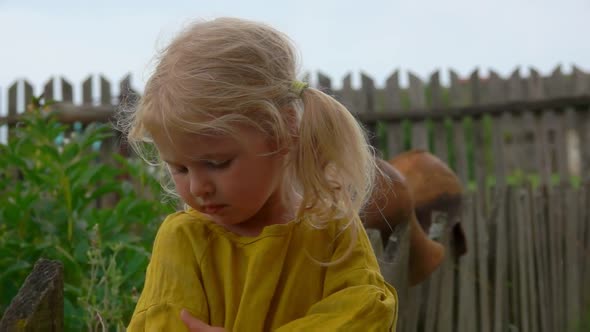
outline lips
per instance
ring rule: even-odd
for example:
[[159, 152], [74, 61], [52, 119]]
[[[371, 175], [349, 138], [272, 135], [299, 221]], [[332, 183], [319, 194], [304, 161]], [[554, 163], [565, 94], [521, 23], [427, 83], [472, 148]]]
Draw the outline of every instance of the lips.
[[214, 214], [218, 213], [221, 209], [225, 207], [225, 205], [218, 204], [216, 205], [205, 205], [201, 207], [203, 213], [208, 214]]

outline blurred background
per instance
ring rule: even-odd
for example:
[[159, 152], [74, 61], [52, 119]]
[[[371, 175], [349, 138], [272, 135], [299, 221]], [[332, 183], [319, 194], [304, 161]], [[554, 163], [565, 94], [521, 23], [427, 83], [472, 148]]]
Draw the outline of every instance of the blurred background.
[[[375, 79], [378, 85], [383, 85], [387, 77], [396, 69], [413, 72], [423, 78], [440, 69], [442, 82], [449, 82], [448, 70], [452, 69], [465, 76], [478, 67], [484, 75], [491, 68], [504, 77], [520, 66], [525, 74], [530, 66], [547, 75], [559, 64], [568, 72], [574, 64], [585, 70], [590, 69], [590, 48], [585, 39], [590, 2], [586, 0], [514, 0], [479, 1], [459, 0], [437, 1], [412, 0], [321, 1], [301, 0], [285, 1], [171, 0], [83, 1], [0, 0], [0, 34], [2, 41], [0, 56], [0, 86], [3, 93], [15, 79], [26, 78], [37, 87], [53, 76], [63, 76], [73, 82], [80, 82], [90, 74], [101, 73], [111, 80], [119, 80], [128, 73], [132, 73], [134, 85], [140, 92], [152, 67], [151, 59], [183, 26], [198, 18], [208, 19], [220, 16], [234, 16], [263, 21], [286, 33], [292, 38], [302, 55], [302, 71], [313, 73], [320, 70], [338, 81], [349, 72], [353, 72], [353, 84], [359, 85], [358, 72], [363, 71]], [[403, 74], [402, 83], [407, 81]]]
[[[385, 276], [398, 290], [400, 301], [398, 331], [590, 331], [590, 87], [589, 0], [474, 0], [324, 1], [174, 1], [128, 0], [30, 1], [0, 0], [0, 221], [0, 316], [6, 309], [41, 256], [61, 262], [63, 271], [41, 281], [63, 280], [46, 298], [64, 301], [63, 321], [66, 330], [123, 331], [137, 300], [155, 233], [163, 216], [179, 207], [176, 201], [165, 200], [160, 185], [162, 170], [148, 167], [129, 150], [120, 134], [109, 125], [118, 107], [132, 106], [154, 67], [153, 57], [184, 27], [196, 19], [234, 16], [266, 22], [290, 36], [301, 55], [300, 76], [340, 100], [364, 125], [381, 156], [388, 159], [412, 149], [425, 149], [454, 171], [462, 186], [458, 216], [434, 210], [437, 233], [428, 235], [451, 250], [451, 224], [462, 224], [468, 251], [458, 258], [450, 254], [426, 283], [410, 288], [406, 278], [408, 265], [407, 234], [397, 230], [383, 248], [375, 246]], [[30, 99], [41, 94], [60, 103], [51, 107], [57, 116], [49, 119], [41, 101]]]

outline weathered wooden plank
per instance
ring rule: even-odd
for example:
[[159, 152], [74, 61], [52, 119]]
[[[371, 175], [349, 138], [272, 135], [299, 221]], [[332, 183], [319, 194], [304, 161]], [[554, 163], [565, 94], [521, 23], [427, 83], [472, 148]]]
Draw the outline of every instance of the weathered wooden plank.
[[[438, 303], [437, 332], [450, 332], [456, 330], [453, 319], [454, 315], [455, 300], [454, 297], [455, 280], [454, 268], [455, 268], [453, 255], [447, 254], [439, 268], [440, 274], [439, 294]], [[450, 242], [451, 222], [446, 213], [438, 212], [434, 211], [432, 215], [432, 219], [435, 224], [441, 225], [444, 230], [440, 243], [446, 248], [447, 253], [451, 252]]]
[[334, 94], [332, 87], [331, 79], [326, 75], [321, 72], [318, 72], [317, 75], [318, 89], [331, 96]]
[[[454, 152], [456, 169], [455, 170], [464, 185], [469, 182], [469, 174], [468, 167], [469, 163], [465, 132], [465, 117], [457, 117], [452, 119]], [[469, 104], [469, 89], [468, 82], [459, 78], [458, 74], [455, 71], [451, 70], [449, 72], [451, 80], [450, 93], [450, 102], [451, 106], [461, 107]]]
[[[423, 285], [418, 285], [409, 289], [408, 292], [407, 311], [402, 325], [397, 328], [401, 332], [418, 332], [419, 323], [420, 315], [422, 308], [423, 303], [421, 303], [424, 297], [424, 292]], [[404, 305], [400, 304], [400, 308]]]
[[[582, 308], [587, 311], [590, 307], [590, 209], [582, 209], [582, 217], [580, 220], [580, 224], [579, 228], [582, 239], [582, 254], [580, 257], [582, 270], [581, 281], [583, 289], [582, 290]], [[586, 182], [582, 187], [580, 197], [581, 203], [580, 205], [585, 207], [590, 206], [590, 182]]]
[[453, 143], [455, 154], [455, 171], [457, 175], [466, 187], [469, 181], [468, 162], [467, 146], [465, 140], [466, 140], [464, 123], [462, 119], [453, 119]]
[[46, 101], [54, 100], [55, 99], [54, 90], [54, 80], [55, 79], [51, 78], [44, 84], [43, 94]]
[[387, 146], [389, 159], [396, 155], [404, 151], [405, 150], [404, 143], [404, 136], [403, 127], [401, 123], [389, 123], [386, 125], [387, 135]]
[[[402, 113], [403, 111], [401, 103], [399, 81], [399, 72], [395, 71], [386, 81], [386, 85], [384, 91], [384, 106], [385, 112], [398, 113]], [[405, 150], [404, 143], [404, 134], [402, 124], [401, 122], [387, 122], [386, 126], [387, 134], [387, 143], [388, 155], [390, 158], [404, 151]]]
[[565, 78], [561, 70], [561, 65], [557, 65], [550, 76], [543, 78], [545, 91], [545, 96], [549, 98], [566, 96], [570, 93], [571, 89], [569, 82]]
[[448, 164], [450, 160], [448, 142], [448, 132], [447, 127], [445, 123], [445, 119], [433, 121], [433, 134], [434, 150], [434, 154], [442, 161], [447, 164]]
[[476, 240], [474, 243], [474, 247], [476, 247], [477, 263], [477, 286], [479, 295], [478, 308], [478, 316], [480, 320], [478, 331], [485, 332], [491, 331], [491, 326], [489, 300], [489, 286], [488, 282], [489, 278], [488, 270], [489, 254], [488, 250], [489, 246], [489, 240], [488, 227], [483, 208], [486, 196], [479, 196], [476, 199], [475, 223], [476, 221]]
[[510, 223], [507, 224], [507, 233], [509, 238], [508, 245], [508, 252], [510, 253], [509, 262], [509, 267], [508, 282], [510, 282], [508, 307], [506, 306], [509, 315], [508, 318], [508, 324], [516, 327], [520, 330], [521, 324], [520, 287], [520, 274], [519, 265], [522, 264], [519, 253], [518, 244], [519, 240], [518, 225], [519, 218], [518, 213], [518, 199], [519, 195], [518, 188], [509, 191], [510, 196], [508, 200], [509, 204], [509, 217]]
[[486, 195], [486, 180], [488, 172], [488, 169], [485, 156], [488, 148], [485, 139], [485, 119], [483, 118], [472, 118], [472, 132], [473, 152], [472, 150], [474, 169], [474, 175], [477, 186], [479, 192], [484, 195], [483, 205], [482, 208], [486, 211], [487, 196]]
[[582, 165], [582, 180], [585, 182], [590, 182], [590, 163], [590, 105], [586, 108], [578, 113], [578, 122], [579, 126], [578, 132], [581, 133], [580, 138], [581, 153]]
[[565, 330], [565, 314], [564, 310], [565, 304], [563, 284], [564, 281], [563, 276], [564, 263], [563, 254], [563, 216], [562, 197], [563, 193], [560, 186], [549, 187], [548, 203], [549, 213], [549, 230], [550, 252], [551, 261], [550, 263], [552, 280], [551, 285], [553, 305], [553, 320], [554, 322], [553, 331], [561, 331]]
[[19, 291], [6, 310], [0, 322], [0, 331], [63, 331], [64, 327], [63, 264], [57, 261], [52, 261], [44, 259], [40, 259], [36, 264]]
[[339, 94], [341, 97], [341, 102], [350, 112], [354, 114], [358, 114], [362, 112], [358, 106], [358, 96], [357, 91], [352, 88], [352, 76], [349, 72], [344, 78], [342, 88]]
[[[8, 99], [7, 108], [8, 116], [17, 117], [18, 115], [18, 89], [19, 81], [15, 81], [9, 88], [7, 97]], [[14, 136], [13, 131], [9, 126], [5, 127], [7, 131], [7, 135], [6, 139], [10, 141], [10, 138]], [[19, 174], [13, 174], [17, 176]], [[0, 131], [0, 135], [2, 134]]]
[[90, 105], [93, 104], [92, 85], [93, 87], [92, 80], [92, 75], [90, 75], [83, 81], [82, 86], [82, 103]]
[[[410, 220], [397, 225], [389, 238], [384, 250], [382, 252], [380, 262], [379, 260], [381, 270], [385, 279], [395, 287], [398, 293], [398, 298], [400, 303], [408, 303], [410, 297], [409, 292], [409, 282], [408, 278], [409, 274], [410, 236]], [[401, 322], [400, 326], [404, 326], [408, 321], [411, 315], [410, 307], [400, 306], [398, 310], [399, 318]]]
[[[426, 104], [425, 93], [425, 86], [421, 79], [412, 73], [408, 73], [409, 81], [408, 96], [409, 94], [410, 104], [412, 108], [425, 108]], [[429, 150], [428, 141], [427, 120], [420, 120], [418, 121], [413, 121], [411, 125], [412, 138], [411, 139], [412, 149], [418, 149]]]
[[463, 226], [467, 242], [469, 247], [467, 253], [459, 259], [458, 294], [459, 292], [458, 309], [457, 332], [467, 332], [476, 331], [477, 322], [476, 289], [476, 252], [474, 244], [476, 243], [476, 210], [474, 193], [468, 193], [463, 196], [462, 226]]
[[73, 102], [73, 93], [72, 84], [70, 83], [62, 77], [60, 81], [61, 81], [62, 97], [61, 101], [64, 102]]
[[16, 81], [9, 87], [8, 92], [8, 115], [11, 116], [16, 116], [18, 113], [18, 87], [19, 83], [20, 82]]
[[399, 84], [399, 70], [397, 70], [387, 78], [385, 88], [384, 103], [385, 101], [385, 109], [394, 113], [401, 113], [404, 111], [402, 107], [401, 98], [401, 90]]
[[532, 226], [535, 268], [534, 272], [538, 287], [538, 297], [542, 302], [538, 302], [539, 326], [539, 332], [548, 332], [552, 331], [553, 324], [551, 311], [552, 307], [552, 295], [549, 288], [550, 283], [549, 250], [548, 233], [547, 229], [548, 225], [548, 219], [545, 213], [547, 202], [543, 191], [539, 188], [533, 191], [532, 204]]
[[554, 161], [555, 138], [554, 134], [552, 134], [554, 123], [557, 119], [555, 117], [555, 111], [547, 110], [540, 115], [540, 122], [537, 127], [538, 142], [538, 146], [536, 147], [536, 151], [542, 154], [537, 158], [540, 168], [539, 172], [540, 176], [540, 180], [543, 185], [551, 185], [551, 175], [554, 170], [555, 159]]
[[31, 84], [26, 80], [23, 81], [24, 89], [24, 109], [27, 110], [32, 100], [33, 94], [33, 88]]
[[566, 183], [568, 179], [567, 160], [566, 134], [565, 134], [563, 113], [552, 110], [548, 110], [543, 113], [542, 119], [545, 139], [544, 154], [545, 152], [544, 162], [546, 162], [545, 176], [551, 177], [554, 173], [559, 175], [561, 184]]
[[495, 186], [505, 186], [507, 175], [504, 149], [506, 132], [504, 130], [505, 119], [502, 117], [490, 117], [491, 146], [493, 167], [493, 173], [495, 180]]
[[535, 222], [533, 219], [533, 199], [531, 190], [527, 190], [526, 194], [523, 198], [523, 224], [525, 252], [527, 257], [527, 288], [529, 299], [529, 314], [531, 331], [539, 331], [540, 320], [539, 313], [538, 279], [535, 267], [535, 252], [533, 243], [535, 240], [533, 233], [533, 223]]
[[102, 105], [110, 105], [112, 104], [111, 83], [102, 75], [100, 75], [100, 101]]
[[397, 225], [388, 240], [382, 255], [383, 259], [382, 262], [386, 268], [383, 273], [384, 278], [400, 289], [399, 291], [400, 301], [408, 299], [406, 291], [409, 287], [408, 275], [409, 275], [408, 271], [410, 248], [410, 219]]
[[538, 130], [537, 122], [538, 122], [537, 118], [533, 112], [529, 111], [530, 112], [524, 112], [520, 118], [520, 137], [518, 137], [518, 144], [520, 145], [519, 162], [519, 168], [523, 171], [524, 175], [530, 175], [538, 172], [539, 165], [534, 161], [538, 160], [536, 155], [538, 151], [537, 149], [538, 145], [537, 128]]
[[440, 82], [440, 73], [437, 69], [436, 71], [432, 73], [429, 79], [429, 102], [427, 102], [431, 107], [440, 108], [444, 106], [443, 97], [443, 93]]
[[491, 69], [487, 85], [486, 102], [490, 104], [497, 104], [506, 102], [507, 98], [507, 90], [508, 82], [501, 78], [499, 74]]
[[543, 77], [534, 68], [530, 68], [530, 73], [528, 79], [525, 80], [525, 92], [526, 100], [532, 101], [535, 100], [540, 100], [545, 98], [545, 91]]
[[506, 83], [506, 97], [507, 101], [522, 101], [527, 99], [526, 92], [526, 84], [525, 80], [521, 78], [520, 73], [520, 67], [516, 67], [511, 74], [510, 77]]
[[518, 291], [520, 311], [519, 309], [520, 318], [519, 321], [520, 325], [518, 331], [527, 332], [531, 331], [530, 302], [527, 282], [529, 281], [528, 274], [528, 265], [529, 259], [526, 242], [527, 240], [525, 228], [526, 228], [526, 212], [528, 200], [528, 193], [525, 189], [519, 188], [517, 195], [517, 218], [515, 221], [518, 241], [516, 246], [517, 250], [516, 254], [518, 258], [519, 277], [517, 281], [519, 285], [519, 293]]
[[[502, 129], [501, 137], [502, 141], [502, 147], [504, 159], [505, 175], [514, 175], [519, 168], [520, 153], [520, 147], [519, 143], [520, 135], [522, 129], [521, 124], [522, 118], [510, 112], [503, 112], [500, 117], [500, 121]], [[520, 76], [518, 67], [511, 75], [506, 84], [507, 84], [506, 99], [511, 102], [524, 100], [524, 83]]]
[[451, 70], [449, 71], [451, 83], [450, 90], [450, 101], [451, 105], [459, 107], [466, 106], [470, 104], [470, 97], [469, 82], [460, 78], [458, 74], [455, 71]]
[[[433, 120], [433, 130], [434, 152], [436, 156], [444, 162], [448, 164], [450, 159], [449, 157], [448, 134], [445, 123], [446, 119], [441, 119]], [[430, 100], [430, 104], [429, 106], [435, 109], [440, 109], [444, 107], [442, 98], [442, 94], [440, 82], [439, 71], [437, 71], [431, 75], [429, 82]]]
[[[472, 152], [473, 158], [473, 170], [478, 192], [482, 195], [483, 199], [480, 208], [483, 208], [483, 211], [487, 211], [487, 192], [486, 179], [488, 172], [486, 160], [487, 146], [485, 139], [485, 116], [480, 117], [472, 117], [472, 134], [471, 139], [473, 143], [473, 148]], [[481, 105], [481, 84], [479, 74], [479, 70], [475, 69], [470, 76], [469, 82], [471, 99], [470, 100], [470, 104], [475, 105]]]
[[[531, 143], [536, 138], [534, 132], [537, 128], [530, 109], [522, 114], [509, 116], [505, 116], [505, 122], [511, 121], [509, 125], [511, 133], [510, 135], [512, 148], [510, 150], [511, 157], [510, 158], [509, 173], [514, 175], [517, 170], [522, 174], [528, 169], [534, 169], [536, 164], [536, 160], [531, 149]], [[508, 82], [508, 100], [525, 100], [529, 99], [529, 91], [531, 88], [535, 91], [535, 81], [531, 82], [530, 79], [524, 79], [520, 77], [519, 68], [512, 73]]]
[[581, 178], [582, 172], [582, 147], [580, 143], [581, 142], [580, 138], [584, 136], [584, 133], [580, 133], [577, 121], [579, 121], [578, 116], [579, 113], [573, 108], [566, 108], [563, 115], [564, 116], [563, 123], [564, 121], [565, 141], [566, 149], [565, 153], [567, 157], [566, 161], [567, 173], [566, 173], [562, 183], [569, 183], [569, 180], [573, 177]]
[[[367, 234], [368, 239], [371, 244], [375, 255], [379, 261], [380, 264], [382, 259], [384, 249], [383, 244], [379, 230], [372, 228], [366, 228], [365, 230]], [[386, 279], [386, 281], [390, 282], [391, 281]]]
[[504, 150], [504, 137], [505, 133], [502, 126], [503, 118], [495, 117], [491, 121], [491, 134], [492, 138], [491, 147], [493, 159], [493, 172], [495, 180], [495, 186], [499, 186], [502, 187], [506, 185], [507, 175]]
[[582, 318], [580, 304], [580, 296], [581, 292], [580, 285], [579, 256], [582, 241], [580, 237], [578, 228], [579, 220], [583, 206], [578, 205], [579, 201], [578, 199], [579, 191], [571, 187], [566, 189], [565, 196], [565, 218], [563, 221], [564, 225], [565, 247], [565, 274], [564, 278], [565, 286], [565, 297], [566, 307], [565, 307], [567, 331], [574, 331], [576, 326]]
[[358, 97], [359, 99], [359, 112], [371, 113], [375, 113], [376, 109], [375, 91], [375, 87], [374, 80], [364, 73], [361, 73], [361, 92]]
[[424, 305], [425, 309], [424, 325], [423, 331], [436, 331], [437, 325], [437, 321], [439, 306], [440, 287], [441, 281], [441, 271], [442, 270], [438, 269], [430, 275], [430, 280], [423, 285], [427, 288], [427, 294]]
[[410, 103], [412, 108], [424, 108], [426, 105], [425, 86], [422, 80], [416, 75], [411, 72], [408, 72], [409, 86], [408, 92]]
[[[503, 149], [505, 144], [504, 137], [506, 133], [504, 126], [503, 127], [504, 122], [502, 118], [497, 116], [492, 116], [490, 122], [490, 131], [492, 136], [491, 145], [491, 150], [493, 158], [493, 171], [489, 173], [494, 174], [496, 185], [499, 186], [504, 186], [506, 183], [506, 179], [507, 173], [504, 159], [505, 155]], [[487, 102], [491, 104], [498, 104], [506, 101], [506, 88], [507, 84], [495, 71], [490, 71], [490, 76], [487, 85]]]
[[[376, 99], [375, 97], [376, 93], [374, 81], [367, 75], [361, 72], [361, 78], [362, 86], [360, 91], [358, 95], [359, 99], [359, 112], [362, 112], [366, 114], [374, 114], [376, 111]], [[370, 144], [374, 147], [378, 147], [377, 127], [377, 123], [374, 122], [365, 124], [365, 127], [368, 132]]]
[[573, 95], [577, 96], [584, 95], [588, 95], [590, 92], [590, 77], [576, 66], [573, 66], [572, 81], [573, 79], [572, 85], [572, 89]]
[[[491, 222], [495, 229], [495, 253], [493, 265], [494, 267], [494, 285], [493, 304], [494, 306], [492, 319], [494, 332], [502, 332], [507, 330], [507, 317], [504, 313], [505, 308], [508, 307], [508, 291], [507, 284], [509, 254], [507, 249], [508, 245], [508, 241], [507, 224], [514, 222], [511, 218], [511, 214], [508, 210], [509, 206], [508, 198], [510, 188], [506, 187], [496, 187], [495, 190], [497, 199], [495, 203], [498, 207], [497, 212], [491, 215], [492, 220]], [[468, 331], [475, 331], [475, 329], [465, 330]]]
[[428, 151], [429, 150], [428, 143], [428, 136], [427, 123], [424, 121], [416, 121], [411, 124], [412, 128], [412, 132], [411, 145], [412, 149], [420, 149]]
[[471, 74], [469, 80], [469, 87], [470, 95], [469, 104], [472, 105], [480, 105], [482, 102], [482, 93], [481, 80], [479, 76], [479, 70], [477, 67]]
[[554, 157], [556, 161], [556, 165], [557, 167], [556, 171], [559, 176], [559, 181], [561, 185], [565, 185], [569, 183], [568, 151], [567, 138], [568, 129], [566, 112], [563, 110], [558, 110], [560, 111], [556, 114], [557, 120], [554, 124], [555, 128], [554, 130], [555, 140]]

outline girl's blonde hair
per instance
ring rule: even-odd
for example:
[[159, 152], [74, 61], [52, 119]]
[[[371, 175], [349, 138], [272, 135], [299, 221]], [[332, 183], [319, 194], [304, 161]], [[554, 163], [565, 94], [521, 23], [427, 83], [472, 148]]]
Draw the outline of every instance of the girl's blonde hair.
[[[301, 202], [297, 215], [298, 219], [309, 221], [315, 227], [323, 227], [335, 219], [349, 220], [349, 225], [353, 225], [372, 188], [375, 169], [374, 155], [364, 131], [346, 108], [333, 98], [318, 90], [310, 87], [296, 92], [291, 87], [296, 78], [296, 57], [289, 39], [283, 34], [265, 24], [232, 18], [220, 18], [210, 21], [200, 22], [188, 27], [159, 55], [157, 67], [147, 83], [144, 93], [136, 109], [126, 113], [123, 120], [128, 140], [140, 156], [146, 157], [145, 143], [151, 143], [151, 135], [156, 131], [191, 133], [221, 133], [233, 135], [237, 125], [249, 125], [269, 135], [276, 143], [277, 151], [287, 151], [283, 199], [297, 197]], [[162, 160], [155, 161], [163, 167]]]

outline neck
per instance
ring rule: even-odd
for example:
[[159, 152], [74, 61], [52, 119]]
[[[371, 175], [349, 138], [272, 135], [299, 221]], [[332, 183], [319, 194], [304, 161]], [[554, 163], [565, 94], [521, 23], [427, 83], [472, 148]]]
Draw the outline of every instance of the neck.
[[282, 201], [280, 195], [272, 195], [267, 201], [263, 207], [252, 217], [242, 223], [230, 225], [221, 225], [226, 229], [238, 235], [252, 237], [258, 236], [263, 230], [267, 226], [279, 224], [285, 224], [291, 221], [295, 220], [299, 200], [294, 199], [292, 195], [283, 200]]

